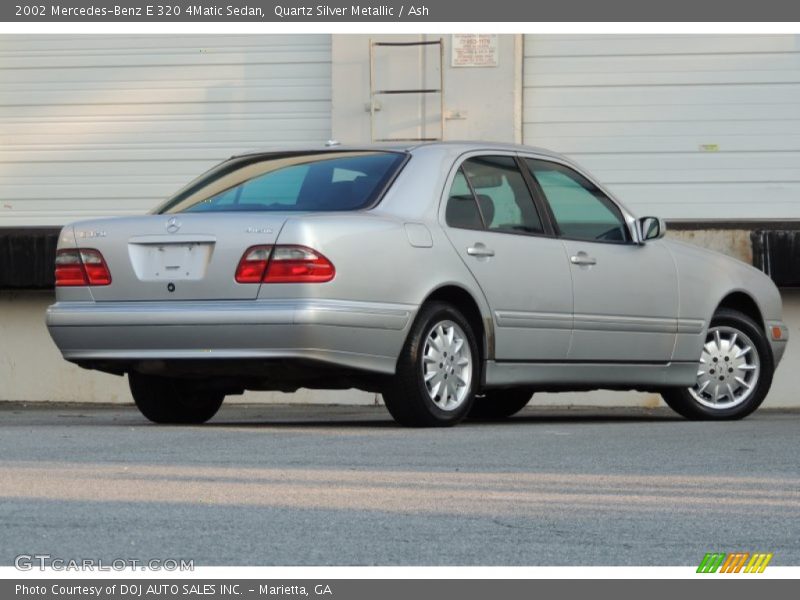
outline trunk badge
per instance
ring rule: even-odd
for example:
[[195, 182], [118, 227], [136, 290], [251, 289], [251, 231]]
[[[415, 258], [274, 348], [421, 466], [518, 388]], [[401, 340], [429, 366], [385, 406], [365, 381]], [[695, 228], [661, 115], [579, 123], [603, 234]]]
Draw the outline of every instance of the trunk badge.
[[175, 217], [171, 217], [166, 223], [166, 228], [169, 233], [176, 233], [180, 229], [181, 225], [180, 221]]
[[77, 232], [77, 237], [82, 238], [99, 238], [107, 236], [107, 232], [103, 230], [82, 230]]

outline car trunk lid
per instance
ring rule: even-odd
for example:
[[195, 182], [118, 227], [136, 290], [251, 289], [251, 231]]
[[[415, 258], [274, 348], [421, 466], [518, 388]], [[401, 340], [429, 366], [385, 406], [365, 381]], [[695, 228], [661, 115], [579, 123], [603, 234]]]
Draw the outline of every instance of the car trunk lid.
[[95, 301], [243, 300], [257, 298], [259, 284], [238, 284], [234, 277], [239, 261], [249, 246], [275, 243], [287, 216], [274, 213], [235, 213], [185, 214], [155, 215], [82, 222], [75, 225], [75, 235], [77, 247], [99, 249], [110, 271], [112, 280], [110, 285], [91, 287]]

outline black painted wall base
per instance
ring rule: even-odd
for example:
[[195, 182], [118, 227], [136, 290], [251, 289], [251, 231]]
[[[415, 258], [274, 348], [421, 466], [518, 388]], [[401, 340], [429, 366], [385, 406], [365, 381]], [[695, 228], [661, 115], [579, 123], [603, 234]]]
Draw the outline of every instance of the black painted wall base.
[[54, 265], [56, 249], [60, 227], [48, 227], [46, 228], [0, 228], [0, 289], [52, 289], [54, 285]]
[[[60, 227], [21, 228], [0, 228], [0, 289], [52, 289], [54, 285], [54, 261]], [[800, 287], [800, 231], [798, 222], [768, 224], [764, 223], [734, 224], [677, 222], [668, 224], [669, 228], [679, 230], [702, 229], [753, 229], [751, 236], [754, 265], [772, 277], [779, 287]]]
[[770, 276], [779, 287], [800, 287], [800, 230], [756, 230], [751, 233], [751, 239], [753, 254], [753, 264]]

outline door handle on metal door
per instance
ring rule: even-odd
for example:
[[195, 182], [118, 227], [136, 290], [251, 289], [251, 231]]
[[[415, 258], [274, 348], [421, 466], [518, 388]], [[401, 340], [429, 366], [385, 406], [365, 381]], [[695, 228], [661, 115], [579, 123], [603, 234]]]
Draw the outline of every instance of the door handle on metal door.
[[581, 266], [589, 266], [597, 264], [597, 260], [582, 251], [570, 257], [570, 263]]
[[471, 256], [480, 257], [492, 257], [495, 253], [493, 249], [487, 248], [483, 243], [477, 243], [472, 246], [467, 248], [467, 254]]

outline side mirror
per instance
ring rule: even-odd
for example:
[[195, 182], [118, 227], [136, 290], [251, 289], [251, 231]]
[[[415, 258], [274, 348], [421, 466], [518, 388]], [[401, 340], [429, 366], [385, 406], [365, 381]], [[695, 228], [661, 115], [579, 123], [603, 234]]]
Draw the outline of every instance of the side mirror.
[[639, 231], [640, 242], [643, 243], [647, 241], [659, 239], [665, 236], [666, 230], [666, 225], [663, 219], [651, 216], [649, 217], [643, 217], [637, 220]]

